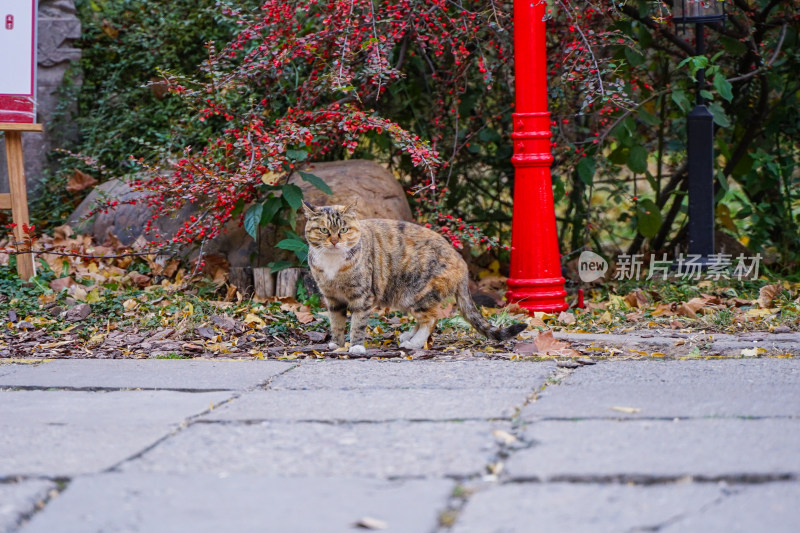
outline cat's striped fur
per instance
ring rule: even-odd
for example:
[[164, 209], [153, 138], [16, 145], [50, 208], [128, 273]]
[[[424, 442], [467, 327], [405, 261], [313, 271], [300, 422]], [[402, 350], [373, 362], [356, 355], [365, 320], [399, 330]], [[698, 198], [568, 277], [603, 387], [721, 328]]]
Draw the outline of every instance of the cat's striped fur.
[[521, 322], [505, 328], [492, 327], [473, 304], [468, 288], [468, 269], [463, 259], [444, 237], [419, 225], [402, 221], [378, 219], [358, 220], [355, 205], [317, 207], [304, 203], [306, 222], [305, 235], [309, 245], [308, 261], [312, 275], [325, 299], [329, 312], [332, 334], [331, 348], [345, 345], [346, 311], [351, 310], [350, 352], [363, 354], [367, 320], [374, 307], [387, 307], [412, 314], [416, 320], [416, 328], [400, 336], [401, 347], [415, 349], [423, 347], [436, 323], [437, 306], [444, 300], [454, 294], [459, 309], [466, 320], [482, 334], [494, 340], [505, 340], [515, 336], [527, 326]]

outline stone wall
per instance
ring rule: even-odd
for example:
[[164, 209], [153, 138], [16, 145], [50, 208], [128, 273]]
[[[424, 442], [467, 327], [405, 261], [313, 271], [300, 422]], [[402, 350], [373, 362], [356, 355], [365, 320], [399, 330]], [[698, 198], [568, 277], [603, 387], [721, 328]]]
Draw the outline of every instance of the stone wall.
[[[38, 185], [47, 166], [47, 155], [54, 147], [54, 140], [75, 134], [67, 123], [55, 125], [52, 121], [53, 114], [58, 104], [58, 92], [71, 61], [80, 59], [80, 50], [72, 46], [72, 42], [80, 37], [81, 25], [77, 16], [73, 0], [39, 0], [38, 12], [37, 87], [38, 122], [43, 124], [45, 133], [23, 133], [23, 144], [25, 156], [25, 166], [29, 197], [35, 196]], [[7, 167], [4, 141], [0, 141], [0, 192], [8, 192]]]

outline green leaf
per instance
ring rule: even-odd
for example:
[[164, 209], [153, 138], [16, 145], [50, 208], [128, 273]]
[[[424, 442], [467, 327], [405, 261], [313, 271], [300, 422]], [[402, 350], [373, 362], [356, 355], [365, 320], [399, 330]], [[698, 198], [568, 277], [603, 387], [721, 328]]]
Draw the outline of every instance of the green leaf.
[[630, 151], [630, 149], [624, 146], [620, 146], [615, 149], [609, 155], [609, 161], [615, 164], [620, 165], [624, 164], [627, 162]]
[[714, 94], [707, 90], [702, 90], [701, 89], [700, 94], [705, 100], [709, 101], [713, 101], [714, 97]]
[[662, 217], [657, 205], [650, 199], [644, 199], [639, 201], [636, 207], [637, 229], [642, 236], [650, 238], [654, 237], [658, 232], [662, 224]]
[[260, 225], [265, 226], [270, 223], [283, 206], [283, 202], [281, 198], [272, 196], [265, 201], [262, 205], [263, 206], [260, 221]]
[[695, 80], [697, 71], [701, 69], [705, 69], [709, 64], [709, 59], [703, 55], [698, 56], [694, 56], [686, 58], [678, 64], [678, 68], [688, 65], [691, 77]]
[[481, 129], [478, 135], [479, 140], [483, 142], [501, 142], [501, 137], [494, 129], [486, 127], [488, 128]]
[[579, 177], [581, 181], [587, 185], [592, 185], [593, 179], [595, 172], [595, 163], [593, 158], [587, 157], [583, 157], [578, 163], [576, 168]]
[[288, 233], [292, 229], [297, 228], [297, 222], [298, 210], [294, 209], [288, 210], [286, 223], [284, 225], [284, 231]]
[[631, 65], [635, 67], [643, 63], [645, 59], [642, 55], [632, 49], [628, 47], [625, 47], [625, 54], [626, 58]]
[[308, 155], [307, 151], [301, 150], [296, 150], [290, 149], [285, 151], [287, 158], [296, 161], [303, 161], [307, 159]]
[[645, 176], [649, 184], [654, 191], [658, 188], [658, 184], [656, 179], [655, 176], [653, 176], [651, 172], [647, 171], [646, 173], [645, 171]]
[[308, 253], [308, 245], [300, 240], [291, 238], [289, 239], [284, 239], [276, 244], [277, 247], [283, 249], [293, 251], [301, 263], [305, 263]]
[[261, 204], [254, 204], [249, 208], [245, 214], [243, 223], [245, 231], [254, 239], [257, 239], [258, 229], [262, 215], [263, 205]]
[[682, 90], [676, 90], [672, 92], [671, 97], [674, 103], [684, 112], [688, 112], [691, 108], [691, 104], [687, 98], [686, 93]]
[[747, 50], [747, 46], [743, 43], [736, 39], [735, 39], [721, 35], [716, 36], [722, 44], [728, 54], [733, 57], [739, 56], [744, 54]]
[[235, 217], [239, 215], [242, 211], [244, 207], [245, 203], [244, 200], [239, 199], [236, 203], [235, 202], [234, 208], [231, 212], [231, 217]]
[[627, 163], [628, 167], [635, 173], [642, 174], [647, 171], [647, 151], [642, 145], [638, 145], [631, 148], [628, 156]]
[[708, 106], [709, 111], [712, 113], [714, 121], [716, 124], [722, 127], [728, 127], [731, 125], [730, 121], [722, 107], [719, 102], [715, 102]]
[[270, 273], [275, 273], [292, 267], [293, 263], [286, 261], [276, 261], [274, 262], [270, 262], [266, 265], [270, 268]]
[[329, 186], [319, 177], [313, 174], [301, 171], [299, 173], [302, 179], [314, 186], [323, 192], [328, 195], [332, 195], [334, 193]]
[[[302, 240], [301, 236], [299, 235], [291, 229], [289, 228], [284, 228], [283, 230], [284, 232], [289, 238], [297, 240]], [[290, 226], [293, 227], [295, 226]]]
[[293, 184], [286, 184], [281, 187], [283, 193], [283, 197], [292, 209], [296, 210], [300, 208], [302, 204], [303, 198], [303, 194], [301, 189], [297, 186]]
[[717, 91], [723, 98], [729, 102], [732, 100], [733, 96], [732, 91], [732, 85], [719, 73], [714, 76], [713, 83], [714, 86]]
[[661, 119], [657, 116], [647, 111], [643, 108], [639, 108], [638, 115], [641, 121], [650, 126], [656, 126], [661, 123]]
[[304, 242], [300, 240], [292, 238], [284, 239], [277, 243], [276, 247], [286, 250], [293, 251], [308, 251], [308, 245]]

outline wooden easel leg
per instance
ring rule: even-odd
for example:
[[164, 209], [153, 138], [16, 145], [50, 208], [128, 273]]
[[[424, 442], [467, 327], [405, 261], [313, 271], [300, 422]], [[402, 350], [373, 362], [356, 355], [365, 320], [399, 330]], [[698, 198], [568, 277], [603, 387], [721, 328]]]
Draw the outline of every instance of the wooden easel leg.
[[[14, 231], [17, 242], [24, 242], [25, 236], [22, 226], [30, 224], [27, 199], [27, 193], [24, 169], [24, 159], [20, 131], [6, 131], [5, 136], [9, 184], [11, 196], [12, 219], [16, 226]], [[20, 278], [27, 280], [35, 275], [35, 267], [32, 254], [19, 254], [17, 258], [17, 267]]]

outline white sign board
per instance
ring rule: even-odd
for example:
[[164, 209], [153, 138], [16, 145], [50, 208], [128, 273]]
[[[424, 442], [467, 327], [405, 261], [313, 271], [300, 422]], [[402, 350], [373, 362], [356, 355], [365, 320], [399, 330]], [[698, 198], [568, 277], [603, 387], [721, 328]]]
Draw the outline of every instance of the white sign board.
[[35, 123], [36, 59], [36, 0], [0, 0], [0, 122]]

